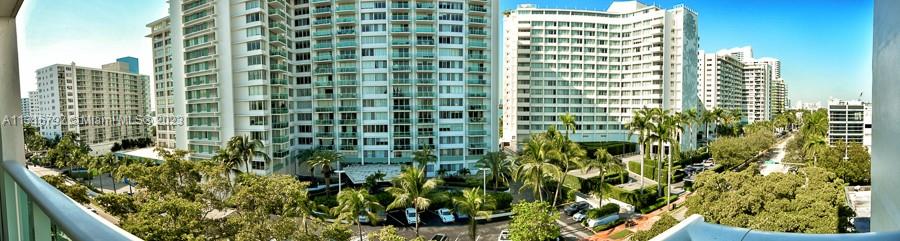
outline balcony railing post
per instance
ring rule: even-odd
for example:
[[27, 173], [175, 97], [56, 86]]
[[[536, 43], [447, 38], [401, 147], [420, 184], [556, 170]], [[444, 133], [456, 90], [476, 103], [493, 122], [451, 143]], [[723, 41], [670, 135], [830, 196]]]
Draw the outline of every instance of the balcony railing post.
[[27, 203], [27, 194], [17, 185], [10, 175], [4, 172], [0, 172], [0, 201], [2, 213], [2, 225], [3, 231], [2, 236], [2, 240], [20, 241], [26, 241], [31, 240], [29, 234], [30, 215], [24, 215], [28, 212]]
[[52, 231], [51, 233], [52, 222], [46, 214], [41, 208], [34, 204], [30, 204], [31, 214], [31, 222], [34, 240], [52, 240]]

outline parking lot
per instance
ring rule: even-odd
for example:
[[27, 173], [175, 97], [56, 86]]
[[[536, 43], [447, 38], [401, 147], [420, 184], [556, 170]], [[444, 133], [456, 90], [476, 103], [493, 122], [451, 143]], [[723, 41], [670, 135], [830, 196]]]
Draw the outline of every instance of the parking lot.
[[[423, 211], [420, 215], [420, 235], [426, 238], [430, 238], [436, 234], [445, 234], [449, 237], [451, 241], [469, 241], [468, 220], [458, 220], [454, 223], [444, 224], [438, 215], [433, 211]], [[397, 228], [399, 233], [407, 238], [411, 238], [415, 236], [415, 225], [408, 225], [403, 210], [392, 210], [387, 212], [385, 221], [376, 225], [362, 225], [365, 233], [378, 230], [384, 226], [391, 225]], [[500, 219], [493, 219], [488, 222], [482, 222], [478, 224], [479, 241], [491, 240], [494, 241], [498, 239], [500, 231], [508, 227], [509, 221], [508, 217]]]

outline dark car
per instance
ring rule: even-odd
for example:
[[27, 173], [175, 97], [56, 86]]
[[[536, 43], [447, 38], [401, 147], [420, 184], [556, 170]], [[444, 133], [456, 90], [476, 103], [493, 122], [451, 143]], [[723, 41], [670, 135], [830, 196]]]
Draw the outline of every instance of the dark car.
[[571, 216], [576, 213], [584, 209], [586, 209], [590, 207], [590, 206], [591, 205], [586, 202], [577, 202], [570, 205], [563, 210], [566, 215]]
[[445, 234], [436, 234], [429, 240], [436, 241], [448, 241], [449, 239], [447, 235]]

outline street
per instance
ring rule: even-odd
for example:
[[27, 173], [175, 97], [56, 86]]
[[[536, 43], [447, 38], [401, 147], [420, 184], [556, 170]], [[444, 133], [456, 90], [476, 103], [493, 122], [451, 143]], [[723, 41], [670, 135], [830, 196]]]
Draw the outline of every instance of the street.
[[[469, 241], [469, 231], [468, 220], [447, 224], [442, 223], [437, 214], [431, 211], [423, 211], [420, 215], [421, 222], [419, 229], [420, 236], [426, 238], [430, 238], [436, 234], [445, 234], [449, 237], [451, 241]], [[374, 231], [379, 230], [385, 226], [391, 225], [397, 228], [400, 235], [409, 238], [415, 237], [415, 225], [407, 225], [403, 210], [392, 210], [387, 213], [387, 220], [377, 225], [363, 224], [363, 232], [368, 233]], [[479, 223], [477, 231], [479, 235], [478, 241], [491, 240], [497, 240], [501, 230], [508, 228], [509, 221], [508, 217], [503, 219], [495, 219], [488, 222], [483, 222]]]

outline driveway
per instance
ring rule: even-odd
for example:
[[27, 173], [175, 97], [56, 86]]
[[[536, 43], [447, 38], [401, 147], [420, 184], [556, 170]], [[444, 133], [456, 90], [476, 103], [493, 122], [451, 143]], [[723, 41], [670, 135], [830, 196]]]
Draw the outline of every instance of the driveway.
[[[421, 222], [419, 229], [420, 236], [427, 239], [436, 234], [445, 234], [449, 237], [451, 241], [470, 241], [468, 221], [463, 221], [457, 220], [457, 222], [448, 224], [442, 223], [439, 217], [434, 211], [423, 211], [420, 215]], [[398, 233], [407, 238], [411, 238], [415, 237], [415, 225], [407, 225], [403, 210], [392, 210], [387, 213], [386, 221], [377, 225], [363, 224], [363, 232], [366, 233], [379, 230], [388, 225], [393, 226], [398, 229]], [[497, 240], [501, 230], [508, 228], [509, 223], [509, 219], [506, 218], [502, 219], [495, 219], [488, 222], [479, 222], [478, 227], [479, 241], [492, 240]]]

